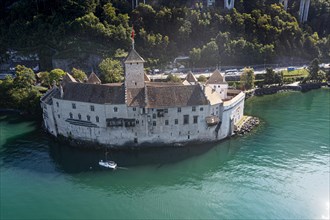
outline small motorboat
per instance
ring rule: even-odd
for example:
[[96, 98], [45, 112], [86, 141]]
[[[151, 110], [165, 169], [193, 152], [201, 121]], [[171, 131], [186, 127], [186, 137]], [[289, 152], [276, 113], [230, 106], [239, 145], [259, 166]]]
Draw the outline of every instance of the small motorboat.
[[117, 164], [113, 161], [106, 161], [100, 160], [99, 163], [99, 165], [106, 168], [115, 169], [117, 168]]

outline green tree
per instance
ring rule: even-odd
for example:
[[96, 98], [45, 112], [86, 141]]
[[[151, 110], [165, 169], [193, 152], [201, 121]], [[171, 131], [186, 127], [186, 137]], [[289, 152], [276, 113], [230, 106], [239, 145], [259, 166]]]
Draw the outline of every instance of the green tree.
[[244, 68], [244, 70], [240, 77], [240, 84], [242, 89], [244, 90], [248, 90], [254, 88], [254, 82], [255, 78], [254, 71], [252, 68]]
[[79, 69], [73, 68], [71, 72], [72, 72], [72, 76], [77, 80], [81, 82], [82, 82], [87, 79], [87, 76], [85, 72]]
[[329, 69], [326, 74], [326, 79], [329, 83], [330, 81], [330, 69]]
[[50, 87], [50, 86], [52, 82], [50, 81], [49, 72], [46, 71], [38, 73], [39, 78], [41, 82], [41, 86], [42, 85], [46, 87]]
[[114, 56], [116, 59], [122, 59], [126, 57], [127, 57], [128, 53], [123, 49], [120, 48], [116, 50]]
[[7, 77], [3, 80], [0, 80], [0, 93], [2, 97], [1, 96], [0, 103], [0, 107], [5, 108], [10, 108], [12, 107], [11, 103], [12, 104], [10, 97], [9, 91], [13, 88], [13, 81], [14, 81], [12, 77], [10, 76], [5, 76]]
[[99, 68], [102, 74], [102, 77], [101, 77], [105, 83], [110, 83], [121, 82], [123, 78], [123, 69], [121, 64], [120, 61], [111, 59], [112, 58], [106, 58], [99, 64]]
[[36, 83], [36, 79], [35, 74], [32, 69], [26, 67], [21, 65], [17, 65], [15, 69], [16, 77], [14, 80], [14, 86], [21, 88], [27, 88], [31, 89], [34, 84]]
[[211, 41], [205, 45], [203, 47], [201, 51], [201, 60], [205, 66], [214, 66], [218, 64], [219, 60], [219, 53], [218, 46], [214, 40]]
[[166, 79], [167, 83], [168, 82], [180, 83], [181, 81], [181, 80], [178, 76], [171, 74], [169, 74]]
[[56, 68], [58, 69], [54, 69], [50, 71], [49, 75], [49, 79], [52, 85], [54, 81], [56, 81], [54, 82], [58, 85], [60, 81], [65, 74], [65, 72], [61, 69], [60, 69]]
[[275, 71], [271, 68], [266, 68], [266, 72], [264, 80], [264, 84], [274, 84], [275, 82], [275, 75], [276, 75]]
[[279, 86], [283, 84], [284, 77], [283, 72], [277, 72], [275, 75], [274, 79], [274, 83], [279, 85]]
[[201, 49], [199, 48], [194, 48], [189, 52], [189, 56], [193, 65], [194, 66], [200, 62], [201, 56]]
[[200, 75], [198, 78], [198, 82], [206, 82], [207, 80], [207, 79], [204, 75]]
[[29, 113], [32, 114], [36, 115], [39, 113], [40, 105], [40, 100], [41, 94], [38, 90], [34, 89], [22, 88], [17, 88], [15, 87], [9, 91], [10, 97], [11, 97], [12, 107]]
[[326, 76], [324, 71], [320, 70], [319, 63], [319, 61], [316, 57], [311, 63], [308, 68], [309, 74], [308, 78], [312, 81], [318, 82], [322, 82], [326, 77]]

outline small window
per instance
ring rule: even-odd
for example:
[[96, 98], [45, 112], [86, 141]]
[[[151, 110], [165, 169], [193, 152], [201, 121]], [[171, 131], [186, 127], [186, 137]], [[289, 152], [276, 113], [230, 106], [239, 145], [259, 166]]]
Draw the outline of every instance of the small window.
[[90, 117], [91, 116], [87, 115], [87, 121], [90, 121]]
[[203, 111], [203, 107], [200, 107], [200, 111]]
[[218, 88], [220, 88], [220, 85], [218, 85]]
[[118, 110], [118, 108], [116, 107], [114, 107], [114, 112], [117, 112]]
[[136, 111], [136, 108], [134, 106], [133, 111]]
[[175, 124], [178, 124], [178, 119], [175, 119]]
[[81, 114], [78, 114], [78, 117], [80, 121], [81, 119]]
[[71, 113], [69, 115], [71, 120], [73, 118], [73, 114]]
[[99, 118], [100, 117], [96, 116], [96, 122], [99, 122]]
[[72, 108], [75, 109], [76, 109], [76, 104], [74, 103], [72, 103]]
[[156, 121], [153, 121], [153, 126], [156, 126]]
[[192, 108], [192, 111], [196, 111], [196, 107], [194, 105]]
[[154, 113], [153, 115], [153, 119], [156, 119], [156, 114]]
[[168, 125], [169, 123], [169, 121], [167, 120], [165, 120], [165, 125]]
[[58, 113], [58, 118], [60, 118], [60, 115]]
[[57, 101], [56, 103], [57, 107], [59, 107], [59, 103]]
[[216, 89], [216, 86], [214, 86], [214, 89]]
[[183, 124], [189, 124], [189, 115], [184, 115], [183, 118]]
[[93, 105], [91, 105], [90, 108], [91, 111], [95, 111], [95, 109]]
[[198, 116], [193, 116], [193, 123], [196, 124], [198, 123]]
[[164, 113], [168, 113], [168, 109], [164, 109]]
[[181, 108], [179, 107], [177, 110], [177, 112], [181, 112]]

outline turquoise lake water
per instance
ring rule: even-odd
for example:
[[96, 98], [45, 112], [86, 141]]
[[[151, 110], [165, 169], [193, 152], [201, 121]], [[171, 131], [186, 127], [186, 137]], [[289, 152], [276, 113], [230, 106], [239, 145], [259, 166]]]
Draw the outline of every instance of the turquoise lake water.
[[97, 162], [104, 157], [104, 151], [79, 150], [57, 143], [40, 129], [38, 124], [24, 120], [13, 115], [0, 115], [0, 219], [161, 219], [218, 219], [222, 218], [237, 219], [316, 219], [329, 218], [330, 152], [330, 89], [320, 89], [306, 93], [292, 92], [253, 98], [246, 102], [246, 113], [261, 118], [261, 125], [248, 135], [241, 137], [234, 137], [216, 144], [157, 150], [125, 152], [111, 152], [110, 156], [121, 168], [115, 171], [103, 170], [98, 167]]

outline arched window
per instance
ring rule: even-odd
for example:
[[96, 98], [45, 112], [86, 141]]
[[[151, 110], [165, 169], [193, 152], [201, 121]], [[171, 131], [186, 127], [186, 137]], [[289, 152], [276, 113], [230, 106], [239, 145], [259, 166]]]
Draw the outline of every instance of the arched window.
[[96, 116], [96, 122], [99, 122], [99, 118], [100, 117]]
[[91, 116], [87, 115], [87, 121], [90, 121], [90, 117]]
[[70, 119], [74, 118], [73, 117], [73, 114], [71, 112], [70, 114]]
[[118, 110], [118, 108], [116, 107], [114, 107], [114, 112], [117, 112]]
[[78, 117], [80, 121], [81, 119], [81, 114], [79, 112]]

